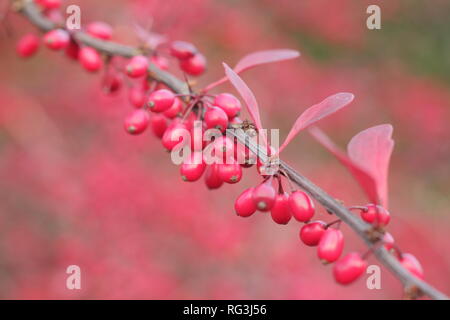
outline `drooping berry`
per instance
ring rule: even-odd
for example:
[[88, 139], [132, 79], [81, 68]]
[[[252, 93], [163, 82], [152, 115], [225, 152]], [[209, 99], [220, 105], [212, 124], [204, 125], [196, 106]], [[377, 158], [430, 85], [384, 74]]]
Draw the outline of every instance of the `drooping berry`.
[[44, 36], [44, 42], [47, 47], [53, 50], [60, 50], [65, 48], [69, 45], [70, 39], [69, 33], [67, 31], [60, 29], [53, 29], [55, 30], [48, 31]]
[[163, 112], [167, 110], [172, 106], [174, 102], [175, 96], [172, 92], [166, 89], [160, 89], [155, 91], [154, 91], [149, 95], [147, 105], [150, 110], [154, 112]]
[[162, 137], [162, 144], [168, 151], [172, 151], [176, 146], [182, 147], [189, 142], [185, 140], [190, 137], [189, 129], [184, 122], [177, 121], [173, 121], [165, 131]]
[[366, 205], [366, 210], [361, 211], [361, 218], [365, 221], [376, 226], [380, 226], [381, 227], [385, 226], [389, 223], [390, 219], [390, 214], [386, 209], [381, 206], [373, 204], [370, 204]]
[[140, 55], [138, 55], [131, 58], [126, 67], [126, 72], [129, 77], [134, 78], [138, 78], [143, 76], [147, 74], [147, 71], [149, 64], [147, 57]]
[[143, 110], [135, 110], [127, 117], [126, 118], [124, 122], [124, 127], [127, 132], [134, 135], [142, 133], [147, 127], [150, 119], [150, 117], [147, 111]]
[[322, 237], [326, 230], [326, 223], [322, 221], [313, 221], [303, 225], [300, 231], [299, 235], [301, 240], [305, 245], [310, 246], [317, 246], [320, 241]]
[[344, 238], [342, 233], [340, 230], [332, 228], [328, 228], [323, 234], [319, 242], [318, 247], [318, 256], [323, 263], [331, 263], [337, 260], [340, 256], [342, 252], [344, 243]]
[[59, 8], [61, 5], [62, 1], [60, 0], [36, 0], [36, 3], [40, 5], [43, 8], [48, 10], [55, 9]]
[[367, 268], [367, 262], [363, 259], [359, 253], [355, 252], [351, 252], [346, 255], [341, 259], [336, 262], [333, 267], [333, 274], [336, 281], [341, 284], [346, 285], [351, 283], [361, 276]]
[[146, 94], [144, 89], [139, 86], [135, 86], [130, 88], [128, 93], [129, 100], [132, 105], [137, 108], [140, 108], [144, 106], [146, 99]]
[[17, 54], [21, 57], [24, 58], [30, 57], [36, 53], [39, 47], [40, 40], [39, 39], [36, 35], [32, 34], [27, 34], [21, 38], [17, 44], [16, 49]]
[[228, 125], [228, 117], [225, 112], [221, 109], [217, 107], [212, 107], [207, 110], [204, 115], [204, 120], [208, 129], [214, 128], [219, 130], [223, 132], [225, 131]]
[[168, 122], [166, 118], [163, 115], [159, 114], [153, 114], [150, 118], [150, 124], [152, 131], [155, 135], [158, 138], [162, 138], [165, 132], [168, 127]]
[[105, 40], [110, 40], [112, 37], [113, 32], [111, 26], [104, 22], [98, 21], [96, 22], [92, 22], [88, 24], [86, 28], [86, 32], [90, 35], [97, 38]]
[[290, 194], [289, 200], [289, 204], [293, 215], [295, 219], [302, 222], [306, 222], [310, 220], [313, 216], [315, 212], [314, 204], [311, 198], [303, 191], [298, 190]]
[[207, 188], [211, 190], [220, 188], [223, 184], [223, 182], [220, 177], [219, 174], [218, 169], [218, 165], [214, 163], [207, 167], [205, 174], [205, 183], [207, 187]]
[[172, 119], [176, 117], [181, 115], [183, 108], [183, 104], [179, 98], [177, 97], [176, 97], [173, 102], [172, 106], [163, 113], [167, 118]]
[[239, 100], [233, 95], [228, 93], [221, 93], [215, 97], [214, 104], [216, 106], [217, 106], [223, 110], [224, 110], [227, 115], [229, 119], [233, 119], [234, 117], [238, 116], [241, 109], [241, 104]]
[[81, 64], [87, 71], [91, 72], [95, 72], [101, 69], [103, 65], [103, 62], [101, 57], [99, 53], [94, 49], [90, 47], [82, 47], [79, 52], [78, 58]]
[[169, 63], [168, 59], [162, 56], [158, 55], [152, 55], [150, 59], [151, 63], [155, 64], [159, 69], [164, 70], [168, 70], [169, 68]]
[[212, 143], [212, 147], [214, 148], [214, 153], [215, 161], [219, 163], [223, 163], [228, 161], [232, 161], [232, 159], [234, 155], [234, 149], [235, 145], [233, 141], [228, 137], [224, 135], [225, 136], [216, 137]]
[[276, 192], [272, 184], [272, 178], [270, 178], [258, 186], [254, 189], [252, 197], [254, 202], [257, 209], [264, 212], [271, 210], [275, 202]]
[[218, 163], [218, 168], [219, 176], [221, 180], [227, 183], [232, 184], [236, 183], [240, 181], [242, 177], [242, 168], [238, 163], [231, 159], [228, 159], [227, 163], [219, 164]]
[[206, 68], [206, 59], [202, 54], [198, 53], [193, 56], [193, 57], [186, 59], [180, 61], [180, 68], [185, 72], [190, 75], [197, 76], [201, 75], [205, 70]]
[[170, 51], [171, 55], [181, 60], [190, 58], [194, 56], [197, 52], [197, 51], [196, 47], [192, 44], [188, 42], [182, 41], [173, 41], [170, 46]]
[[415, 256], [409, 253], [403, 253], [400, 258], [400, 262], [403, 266], [405, 268], [411, 273], [415, 276], [421, 279], [425, 278], [424, 277], [424, 272], [422, 267], [420, 263]]
[[236, 199], [234, 207], [237, 215], [243, 217], [248, 217], [252, 215], [256, 212], [256, 207], [252, 196], [254, 189], [255, 188], [248, 188]]
[[180, 173], [183, 180], [191, 182], [196, 181], [201, 178], [206, 168], [206, 164], [203, 160], [201, 152], [194, 152], [188, 156], [180, 167]]
[[291, 219], [292, 218], [292, 214], [289, 205], [289, 194], [287, 193], [281, 193], [283, 194], [278, 194], [275, 199], [275, 202], [271, 210], [271, 216], [274, 222], [278, 224], [286, 225]]

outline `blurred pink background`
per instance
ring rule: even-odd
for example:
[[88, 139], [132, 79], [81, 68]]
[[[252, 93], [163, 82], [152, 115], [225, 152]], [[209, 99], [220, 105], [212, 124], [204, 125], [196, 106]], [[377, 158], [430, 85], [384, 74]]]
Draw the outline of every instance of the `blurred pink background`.
[[[190, 184], [182, 182], [178, 171], [150, 131], [140, 136], [128, 136], [122, 128], [123, 118], [132, 110], [125, 90], [112, 97], [101, 93], [101, 75], [90, 75], [62, 55], [43, 48], [31, 60], [20, 60], [15, 53], [15, 43], [20, 36], [35, 29], [19, 15], [12, 14], [7, 18], [12, 35], [1, 34], [0, 46], [0, 299], [112, 299], [398, 299], [402, 297], [401, 284], [382, 268], [382, 290], [368, 290], [364, 278], [345, 288], [336, 284], [331, 276], [331, 266], [321, 266], [314, 248], [305, 247], [298, 239], [299, 224], [292, 221], [286, 226], [275, 225], [267, 214], [259, 213], [247, 219], [236, 217], [233, 207], [234, 199], [247, 187], [258, 182], [255, 168], [246, 170], [243, 182], [211, 192], [201, 183]], [[132, 22], [146, 24], [152, 19], [154, 30], [170, 37], [194, 42], [208, 58], [208, 72], [198, 80], [198, 88], [223, 76], [222, 61], [232, 65], [242, 56], [253, 51], [274, 48], [292, 48], [302, 52], [301, 59], [262, 67], [248, 72], [243, 77], [254, 91], [261, 106], [263, 124], [270, 128], [280, 128], [282, 136], [286, 135], [295, 117], [307, 107], [336, 92], [345, 91], [354, 93], [356, 98], [351, 107], [320, 123], [320, 127], [343, 147], [354, 134], [368, 127], [383, 123], [392, 123], [396, 142], [390, 172], [390, 208], [392, 219], [389, 229], [402, 249], [416, 255], [423, 264], [426, 280], [449, 295], [450, 291], [449, 186], [450, 52], [448, 11], [450, 3], [438, 0], [431, 6], [424, 1], [402, 0], [377, 1], [382, 11], [382, 30], [366, 29], [366, 8], [372, 1], [350, 0], [335, 1], [261, 0], [244, 1], [184, 0], [115, 1], [69, 1], [82, 7], [82, 23], [103, 20], [114, 26], [114, 40], [137, 45]], [[306, 134], [302, 134], [285, 150], [285, 159], [313, 181], [348, 205], [366, 204], [366, 199], [345, 169]], [[80, 265], [82, 274], [82, 290], [66, 289], [66, 267], [72, 264]], [[346, 250], [367, 250], [362, 242], [345, 225]], [[331, 220], [320, 207], [316, 216]], [[226, 85], [216, 89], [216, 93], [233, 90]]]

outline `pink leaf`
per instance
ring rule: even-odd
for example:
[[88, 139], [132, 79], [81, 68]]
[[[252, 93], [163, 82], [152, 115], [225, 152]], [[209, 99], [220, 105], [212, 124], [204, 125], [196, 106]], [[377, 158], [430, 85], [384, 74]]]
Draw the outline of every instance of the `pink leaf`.
[[348, 145], [347, 150], [349, 157], [352, 161], [371, 175], [375, 179], [378, 197], [380, 202], [384, 207], [388, 207], [388, 171], [390, 159], [393, 150], [394, 142], [392, 138], [393, 127], [389, 124], [385, 124], [369, 128], [359, 133], [352, 138]]
[[279, 153], [289, 144], [298, 133], [311, 125], [324, 118], [334, 113], [348, 105], [354, 99], [354, 95], [350, 93], [338, 93], [328, 97], [324, 100], [318, 104], [314, 105], [303, 112], [297, 119], [284, 142], [283, 143], [278, 152]]
[[333, 143], [325, 133], [316, 127], [314, 127], [309, 129], [309, 133], [323, 146], [339, 160], [349, 171], [362, 188], [371, 203], [379, 203], [379, 197], [377, 191], [376, 182], [374, 178], [371, 174], [361, 167], [355, 163], [341, 150]]
[[235, 73], [239, 73], [259, 65], [276, 62], [292, 59], [296, 58], [300, 56], [299, 52], [295, 50], [285, 49], [276, 49], [274, 50], [268, 50], [255, 52], [247, 55], [242, 58], [237, 64], [234, 69]]

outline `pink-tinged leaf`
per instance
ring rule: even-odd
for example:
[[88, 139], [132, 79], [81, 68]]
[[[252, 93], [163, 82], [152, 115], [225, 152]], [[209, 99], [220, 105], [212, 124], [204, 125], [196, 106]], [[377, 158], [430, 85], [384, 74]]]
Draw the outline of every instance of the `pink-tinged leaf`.
[[340, 161], [349, 171], [361, 187], [365, 193], [370, 202], [378, 204], [379, 203], [379, 199], [376, 182], [373, 176], [363, 168], [358, 165], [351, 160], [345, 153], [334, 144], [325, 133], [316, 127], [309, 128], [309, 133], [324, 147]]
[[348, 105], [354, 99], [354, 95], [350, 93], [338, 93], [328, 97], [321, 102], [309, 108], [302, 113], [297, 119], [289, 133], [287, 137], [281, 146], [278, 152], [279, 153], [290, 143], [299, 132], [305, 129], [320, 120], [334, 113]]
[[369, 128], [359, 133], [352, 138], [348, 145], [347, 150], [349, 157], [352, 162], [356, 164], [370, 174], [375, 179], [378, 197], [381, 204], [382, 205], [387, 208], [388, 204], [388, 171], [390, 159], [394, 145], [392, 138], [393, 127], [389, 124], [385, 124]]
[[247, 55], [242, 58], [237, 64], [234, 69], [235, 72], [239, 74], [239, 73], [259, 65], [276, 62], [292, 59], [296, 58], [300, 56], [300, 52], [295, 50], [285, 49], [277, 49], [273, 50], [268, 50], [255, 52]]

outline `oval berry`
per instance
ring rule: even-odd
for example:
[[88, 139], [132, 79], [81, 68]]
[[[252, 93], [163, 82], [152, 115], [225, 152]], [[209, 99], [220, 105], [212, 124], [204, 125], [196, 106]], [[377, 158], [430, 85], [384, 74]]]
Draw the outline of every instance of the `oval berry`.
[[167, 128], [168, 128], [168, 124], [167, 120], [163, 115], [159, 114], [153, 114], [150, 118], [150, 124], [152, 131], [157, 138], [162, 138]]
[[125, 119], [124, 123], [124, 127], [127, 132], [134, 135], [142, 133], [147, 127], [150, 119], [148, 112], [144, 110], [135, 110]]
[[223, 184], [223, 182], [219, 175], [218, 169], [218, 165], [214, 163], [207, 167], [205, 174], [205, 183], [207, 187], [207, 188], [211, 190], [220, 188]]
[[201, 75], [205, 70], [206, 68], [206, 59], [202, 54], [198, 53], [197, 54], [190, 58], [183, 60], [180, 61], [180, 68], [185, 72], [190, 75], [197, 76]]
[[167, 110], [172, 106], [174, 102], [175, 96], [172, 92], [166, 89], [160, 89], [155, 91], [154, 91], [149, 95], [147, 105], [150, 110], [154, 112], [163, 112]]
[[237, 162], [230, 160], [226, 163], [222, 164], [218, 164], [218, 170], [220, 179], [226, 183], [232, 184], [236, 183], [240, 181], [242, 177], [242, 168]]
[[366, 210], [361, 211], [361, 218], [365, 221], [371, 224], [382, 227], [387, 225], [389, 223], [390, 219], [390, 214], [386, 209], [381, 206], [373, 204], [369, 204], [367, 205], [366, 206]]
[[255, 213], [256, 211], [256, 207], [252, 196], [254, 189], [255, 188], [247, 188], [236, 200], [234, 206], [237, 215], [243, 217], [248, 217]]
[[173, 41], [170, 46], [170, 51], [171, 55], [181, 60], [186, 59], [193, 57], [196, 53], [197, 51], [196, 47], [192, 44], [188, 42], [182, 41]]
[[164, 70], [168, 70], [169, 68], [169, 63], [168, 59], [162, 56], [156, 55], [155, 55], [150, 58], [150, 62], [157, 66], [159, 69]]
[[179, 98], [177, 97], [176, 97], [171, 107], [165, 111], [164, 112], [163, 114], [168, 118], [172, 119], [176, 117], [181, 115], [183, 108], [183, 104]]
[[208, 108], [204, 115], [204, 119], [207, 129], [215, 128], [223, 132], [225, 131], [228, 125], [228, 117], [225, 112], [221, 109], [217, 107], [211, 107], [213, 108]]
[[86, 32], [93, 37], [105, 40], [110, 40], [112, 37], [113, 32], [111, 26], [104, 22], [99, 21], [95, 22], [92, 22], [88, 24], [86, 28]]
[[310, 220], [313, 216], [315, 212], [314, 204], [311, 198], [303, 191], [298, 190], [290, 194], [289, 200], [289, 204], [293, 215], [295, 219], [302, 222], [306, 222]]
[[67, 31], [60, 29], [56, 29], [49, 31], [45, 34], [43, 38], [45, 45], [49, 48], [53, 50], [60, 50], [65, 48], [69, 45], [70, 39], [69, 33]]
[[406, 268], [410, 273], [419, 278], [422, 279], [424, 278], [424, 272], [422, 267], [420, 263], [415, 256], [409, 253], [404, 253], [401, 255], [400, 262], [404, 268]]
[[270, 178], [258, 186], [254, 189], [252, 197], [254, 202], [257, 209], [264, 212], [271, 210], [275, 202], [276, 195], [276, 191], [272, 185], [272, 179]]
[[341, 259], [336, 262], [333, 267], [333, 274], [336, 281], [341, 284], [346, 285], [351, 283], [357, 279], [363, 274], [367, 267], [367, 261], [363, 260], [359, 253], [355, 252], [351, 252], [346, 255]]
[[129, 92], [128, 97], [130, 102], [134, 107], [139, 108], [143, 107], [145, 103], [146, 99], [146, 94], [144, 89], [138, 86], [134, 86], [129, 89]]
[[201, 152], [195, 152], [190, 154], [180, 167], [180, 173], [183, 180], [191, 182], [196, 181], [201, 178], [206, 168], [206, 165], [202, 158]]
[[143, 76], [147, 74], [147, 72], [149, 64], [147, 57], [140, 55], [138, 55], [131, 58], [126, 67], [126, 72], [129, 77], [134, 78], [138, 78]]
[[278, 224], [286, 225], [291, 219], [292, 218], [292, 214], [289, 205], [289, 196], [286, 192], [282, 194], [278, 194], [275, 199], [275, 202], [271, 210], [271, 216], [274, 222]]
[[189, 136], [189, 130], [185, 123], [179, 122], [172, 122], [169, 126], [165, 131], [162, 137], [162, 144], [168, 151], [172, 151], [176, 146], [182, 147], [188, 142], [184, 140]]
[[318, 256], [322, 262], [326, 263], [330, 263], [336, 261], [340, 256], [343, 250], [344, 240], [342, 232], [340, 230], [332, 228], [328, 228], [324, 233], [321, 238], [318, 245]]
[[326, 230], [326, 223], [322, 221], [312, 221], [314, 222], [305, 223], [307, 224], [303, 225], [300, 231], [299, 236], [301, 240], [305, 245], [310, 246], [317, 246], [320, 241], [322, 237]]
[[90, 72], [95, 72], [102, 68], [103, 63], [100, 54], [94, 49], [90, 47], [84, 47], [80, 49], [79, 53], [78, 58], [81, 64], [86, 70]]
[[36, 53], [39, 47], [40, 40], [39, 39], [36, 35], [32, 34], [27, 34], [20, 39], [17, 44], [16, 49], [17, 54], [21, 57], [24, 58], [30, 57]]
[[227, 115], [229, 119], [233, 119], [235, 117], [239, 115], [241, 108], [241, 104], [239, 100], [233, 95], [228, 93], [221, 93], [215, 97], [214, 104], [216, 106], [224, 110]]

